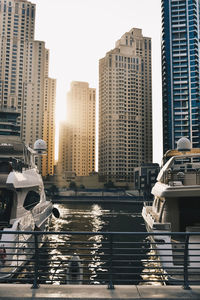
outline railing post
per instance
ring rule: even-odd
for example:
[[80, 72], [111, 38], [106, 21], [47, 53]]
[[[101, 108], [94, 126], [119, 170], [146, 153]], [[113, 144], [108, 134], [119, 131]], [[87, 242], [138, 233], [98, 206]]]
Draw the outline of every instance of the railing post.
[[110, 257], [109, 274], [110, 272], [109, 278], [108, 289], [112, 290], [116, 288], [114, 286], [113, 283], [113, 275], [112, 271], [113, 272], [112, 268], [113, 254], [113, 237], [111, 233], [109, 237], [110, 239]]
[[188, 280], [188, 249], [189, 239], [189, 235], [190, 234], [186, 233], [185, 240], [184, 258], [184, 283], [183, 288], [186, 290], [190, 290], [190, 288]]
[[34, 279], [33, 284], [31, 288], [34, 289], [40, 288], [39, 287], [38, 279], [39, 275], [38, 269], [39, 267], [39, 255], [38, 238], [38, 233], [36, 232], [34, 232], [34, 240], [35, 252], [34, 257], [35, 255], [34, 271]]

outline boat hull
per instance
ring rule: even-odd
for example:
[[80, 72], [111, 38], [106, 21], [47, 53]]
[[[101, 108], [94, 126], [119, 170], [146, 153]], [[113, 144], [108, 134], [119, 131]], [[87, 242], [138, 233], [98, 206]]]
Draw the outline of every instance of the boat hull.
[[[4, 249], [4, 256], [0, 254], [0, 279], [1, 281], [7, 278], [14, 276], [17, 271], [23, 266], [34, 256], [35, 252], [35, 239], [34, 234], [22, 234], [26, 231], [30, 231], [30, 227], [32, 227], [32, 231], [39, 231], [43, 232], [48, 230], [49, 223], [52, 215], [52, 204], [49, 200], [42, 203], [42, 210], [39, 204], [35, 209], [36, 212], [32, 216], [32, 221], [30, 217], [30, 222], [27, 226], [23, 226], [23, 231], [20, 227], [20, 218], [16, 221], [11, 228], [4, 228], [4, 231], [14, 231], [11, 234], [3, 233], [1, 238], [0, 245], [0, 249]], [[38, 242], [37, 247], [41, 247], [44, 243], [45, 239], [44, 235], [37, 234]], [[19, 231], [19, 234], [15, 233], [15, 231]], [[34, 228], [33, 225], [33, 221], [34, 223]], [[36, 213], [38, 211], [40, 213]]]
[[168, 198], [176, 196], [177, 197], [188, 197], [192, 195], [193, 197], [197, 197], [200, 196], [200, 185], [196, 185], [186, 186], [182, 185], [178, 186], [170, 186], [166, 184], [159, 182], [157, 182], [152, 189], [152, 194], [155, 196], [162, 198]]
[[[174, 284], [179, 283], [184, 281], [184, 271], [185, 273], [184, 264], [184, 260], [185, 240], [179, 242], [172, 240], [172, 236], [173, 232], [169, 231], [161, 230], [155, 230], [155, 226], [162, 228], [165, 224], [154, 222], [150, 214], [146, 213], [146, 209], [144, 206], [142, 213], [147, 231], [151, 234], [149, 237], [150, 239], [151, 247], [155, 252], [159, 261], [160, 266], [163, 270], [162, 275], [168, 283]], [[195, 282], [199, 282], [200, 274], [199, 270], [200, 268], [200, 235], [191, 235], [188, 244], [187, 270], [188, 272], [188, 280], [191, 284], [195, 284]], [[194, 228], [187, 228], [194, 232]], [[175, 238], [178, 233], [174, 233]], [[163, 233], [160, 236], [159, 233]], [[156, 233], [154, 235], [151, 233]], [[198, 228], [197, 231], [200, 231]]]

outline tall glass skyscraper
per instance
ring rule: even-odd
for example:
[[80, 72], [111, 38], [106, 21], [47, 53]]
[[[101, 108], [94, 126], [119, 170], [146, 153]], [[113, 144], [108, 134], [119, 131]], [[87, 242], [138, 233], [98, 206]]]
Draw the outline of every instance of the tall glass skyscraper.
[[193, 147], [200, 147], [200, 95], [199, 88], [200, 84], [199, 69], [199, 24], [199, 14], [200, 0], [162, 0], [162, 76], [163, 98], [163, 147], [164, 153], [169, 149], [176, 149], [176, 143], [179, 138], [184, 136], [190, 139]]

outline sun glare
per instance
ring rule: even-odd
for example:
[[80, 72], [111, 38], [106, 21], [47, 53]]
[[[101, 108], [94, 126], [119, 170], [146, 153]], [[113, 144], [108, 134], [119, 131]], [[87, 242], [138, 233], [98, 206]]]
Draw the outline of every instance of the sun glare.
[[[58, 154], [58, 134], [59, 122], [65, 119], [66, 113], [66, 96], [72, 81], [83, 81], [88, 82], [91, 88], [96, 88], [98, 94], [98, 64], [100, 59], [109, 51], [115, 47], [115, 43], [124, 33], [129, 31], [133, 27], [142, 29], [143, 35], [152, 38], [153, 52], [152, 52], [153, 114], [157, 117], [153, 119], [154, 141], [154, 162], [160, 162], [162, 154], [162, 129], [161, 92], [160, 42], [161, 30], [161, 15], [160, 0], [155, 0], [151, 1], [147, 0], [79, 0], [32, 0], [36, 5], [36, 27], [35, 38], [38, 40], [44, 40], [46, 44], [46, 48], [50, 49], [50, 60], [49, 69], [50, 77], [57, 79], [56, 115], [56, 159]], [[153, 11], [153, 20], [149, 11]], [[96, 119], [99, 119], [97, 114]]]

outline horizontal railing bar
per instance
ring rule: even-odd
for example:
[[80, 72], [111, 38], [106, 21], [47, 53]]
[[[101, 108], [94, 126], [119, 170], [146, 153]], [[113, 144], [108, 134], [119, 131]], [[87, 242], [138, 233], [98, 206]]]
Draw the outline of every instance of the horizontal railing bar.
[[[62, 251], [62, 253], [67, 253], [69, 251], [74, 250], [78, 250], [76, 251], [80, 250], [95, 251], [109, 250], [111, 248], [103, 248], [99, 249], [95, 248], [86, 248], [80, 247], [72, 248], [70, 247], [66, 250]], [[45, 246], [45, 250], [52, 250], [52, 248], [46, 248]], [[130, 248], [129, 250], [131, 250]]]
[[139, 248], [126, 248], [122, 247], [124, 248], [116, 247], [118, 248], [112, 248], [117, 251], [117, 250], [122, 251], [128, 250], [129, 251], [134, 251], [134, 252], [138, 250], [143, 252], [147, 251], [147, 249]]
[[[89, 274], [91, 275], [91, 272], [95, 271], [102, 272], [102, 270], [98, 267], [90, 269], [91, 268], [86, 267], [82, 267], [83, 270], [85, 270], [89, 269], [90, 271], [90, 273], [88, 273], [84, 272], [84, 275]], [[48, 274], [49, 276], [53, 274], [52, 273], [48, 273], [44, 271], [40, 273], [41, 275]], [[200, 273], [200, 272], [190, 272], [190, 275], [199, 275]], [[126, 268], [126, 269], [131, 269], [129, 270], [136, 269], [137, 271], [138, 267], [126, 267]], [[20, 274], [27, 274], [27, 272], [15, 272], [15, 275]], [[34, 272], [33, 270], [29, 270], [27, 275], [34, 274]], [[9, 274], [11, 273], [1, 271], [0, 274]], [[60, 271], [59, 274], [66, 274], [66, 271]], [[146, 274], [149, 272], [145, 271], [143, 273], [141, 272], [138, 274]], [[154, 268], [154, 270], [162, 270], [162, 268]], [[180, 275], [180, 273], [174, 273], [173, 271], [173, 275]], [[124, 269], [125, 267], [118, 267], [117, 269]], [[152, 270], [152, 268], [144, 268], [147, 270]], [[110, 274], [109, 272], [106, 272], [106, 275]], [[117, 267], [113, 267], [113, 269], [116, 269], [116, 268]], [[151, 274], [152, 274], [152, 271], [148, 273]], [[163, 274], [161, 273], [163, 272], [159, 272], [159, 274]], [[117, 273], [113, 273], [111, 274], [116, 274]], [[82, 273], [78, 273], [76, 274], [80, 274]], [[66, 267], [64, 270], [67, 269]], [[175, 268], [174, 268], [175, 270], [177, 269]], [[162, 273], [164, 274], [166, 274], [166, 273]], [[120, 272], [119, 275], [121, 274]], [[136, 274], [138, 273], [133, 273]], [[56, 269], [55, 270], [56, 272]]]
[[[25, 253], [27, 252], [19, 253], [17, 249], [16, 248], [16, 252], [7, 252], [7, 255], [14, 256], [21, 256], [25, 255], [29, 256], [33, 255], [34, 251], [31, 253], [29, 252]], [[6, 249], [7, 251], [7, 247], [3, 247]], [[33, 247], [32, 250], [34, 250]]]
[[95, 232], [79, 231], [81, 232], [75, 231], [61, 231], [58, 233], [59, 232], [49, 231], [48, 232], [44, 231], [2, 231], [1, 229], [0, 234], [11, 234], [15, 233], [21, 235], [25, 234], [34, 235], [80, 235], [102, 235], [106, 236], [117, 235], [129, 235], [140, 236], [138, 235], [145, 236], [156, 236], [163, 235], [170, 236], [177, 235], [181, 236], [200, 235], [200, 232], [147, 232], [149, 233], [145, 232]]
[[[132, 263], [141, 262], [141, 260], [131, 260], [123, 259], [119, 260], [113, 259], [112, 261], [116, 263], [118, 262], [120, 263], [124, 262], [128, 262]], [[21, 259], [6, 259], [3, 261], [8, 262], [27, 262], [27, 260]], [[91, 262], [105, 263], [109, 261], [110, 260], [97, 260], [87, 259], [89, 260], [84, 260], [85, 264], [87, 262]], [[154, 263], [158, 262], [159, 264], [161, 261], [159, 260], [149, 260], [144, 262]], [[163, 263], [169, 263], [173, 261], [169, 260], [162, 260], [162, 264]], [[198, 260], [192, 260], [191, 263], [200, 263], [200, 261]], [[66, 263], [70, 261], [70, 259], [65, 259], [67, 260], [63, 260], [62, 263]], [[31, 258], [33, 259], [28, 259], [29, 262], [35, 262], [35, 259]], [[51, 260], [51, 264], [53, 262], [57, 262], [56, 258], [55, 260]], [[175, 262], [181, 262], [178, 260], [172, 260]], [[0, 266], [0, 268], [8, 267], [3, 265], [4, 266]], [[80, 259], [82, 255], [83, 256], [82, 254], [80, 257]], [[196, 267], [196, 268], [200, 268], [198, 267]], [[50, 260], [45, 260], [48, 261]], [[129, 256], [128, 254], [127, 256]], [[13, 267], [15, 267], [14, 265]], [[195, 269], [195, 265], [194, 267]], [[189, 266], [190, 268], [190, 265]]]
[[[178, 243], [174, 245], [175, 244], [168, 242], [170, 243], [165, 242], [163, 243], [157, 242], [151, 243], [145, 243], [139, 242], [139, 247], [133, 247], [133, 249], [135, 249], [146, 250], [148, 245], [152, 245], [151, 246], [149, 249], [153, 250], [157, 250], [158, 248], [157, 249], [158, 245], [159, 247], [165, 245], [171, 245], [172, 247], [176, 246], [185, 245], [185, 243]], [[79, 245], [85, 245], [85, 244], [89, 245], [89, 243], [85, 242], [78, 242], [80, 241], [75, 242], [67, 241], [67, 242], [63, 243], [55, 242], [57, 243], [50, 243], [53, 244], [57, 244], [59, 243], [60, 247], [66, 246], [66, 243], [68, 242], [72, 245], [76, 244]], [[25, 242], [21, 245], [20, 245], [17, 243], [12, 243], [16, 246], [24, 247], [24, 251], [25, 250], [33, 249], [33, 247], [29, 246], [30, 247], [26, 246], [26, 247], [23, 245], [34, 245], [34, 243], [29, 243]], [[123, 247], [115, 247], [115, 249], [126, 249], [130, 248], [124, 247], [126, 245], [123, 243], [118, 242], [116, 245], [120, 246], [121, 244]], [[11, 244], [11, 242], [9, 241], [1, 241], [0, 244], [0, 248], [2, 243], [3, 245], [7, 243]], [[199, 246], [200, 244], [200, 243], [194, 242], [189, 242], [190, 245], [194, 245]], [[45, 245], [42, 246], [48, 249], [52, 250], [54, 248], [53, 247]], [[175, 248], [176, 251], [181, 250], [183, 251], [184, 250], [184, 246], [183, 248]], [[11, 249], [17, 249], [13, 246], [9, 246], [6, 248]], [[90, 244], [90, 245], [94, 245], [94, 244], [98, 246], [96, 242], [95, 241], [91, 243]], [[104, 243], [99, 243], [99, 246], [104, 246]], [[127, 243], [130, 247], [134, 244]], [[110, 244], [109, 242], [105, 244], [108, 246]], [[195, 250], [195, 248], [191, 248], [191, 250]], [[157, 246], [157, 247], [153, 248], [154, 245]], [[94, 248], [97, 250], [100, 248]], [[162, 250], [162, 248], [160, 248], [158, 249]], [[69, 248], [71, 247], [69, 246], [68, 246]], [[114, 246], [114, 243], [112, 243], [113, 244]]]
[[[141, 262], [141, 260], [128, 260], [124, 259], [118, 260], [113, 259], [112, 261], [116, 263], [118, 262], [120, 263], [124, 262], [128, 262], [132, 263]], [[6, 259], [3, 261], [8, 262], [26, 262], [28, 261], [24, 259]], [[95, 260], [89, 259], [91, 260], [84, 260], [85, 264], [87, 262], [91, 262], [105, 263], [109, 261], [109, 260]], [[158, 262], [159, 263], [161, 262], [160, 260], [156, 260], [152, 259], [154, 260], [149, 260], [144, 262], [154, 263]], [[173, 261], [169, 260], [162, 260], [162, 264], [163, 263], [169, 263]], [[198, 260], [193, 260], [189, 262], [192, 263], [200, 263], [200, 261]], [[70, 259], [66, 259], [68, 260], [63, 260], [62, 263], [66, 263], [70, 261]], [[30, 261], [28, 262], [33, 262], [36, 260], [32, 258], [31, 260], [31, 258], [27, 260]], [[55, 260], [51, 260], [51, 262], [57, 262], [56, 258]], [[7, 266], [2, 265], [0, 268], [2, 268], [7, 267]], [[180, 261], [175, 259], [174, 262], [180, 262]], [[192, 266], [192, 268], [200, 268], [198, 267]], [[131, 256], [129, 255], [121, 255], [124, 256]], [[157, 255], [157, 257], [160, 257], [160, 255]], [[81, 259], [81, 256], [85, 256], [83, 255], [80, 256]], [[166, 255], [164, 256], [168, 256], [170, 255]], [[12, 267], [16, 267], [16, 264], [15, 266]], [[187, 266], [190, 267], [190, 265]], [[50, 260], [45, 260], [48, 261]], [[86, 256], [88, 256], [87, 254]], [[171, 266], [170, 267], [171, 269]]]
[[[25, 262], [26, 263], [28, 261], [32, 262], [36, 261], [32, 259], [33, 260], [27, 260], [29, 259], [24, 260], [20, 259], [22, 260], [18, 259], [19, 260], [15, 259], [16, 260], [12, 259], [6, 259], [4, 260], [5, 264], [7, 262], [15, 262], [13, 263], [21, 262]], [[0, 269], [8, 266], [3, 266], [5, 265], [1, 266], [0, 265]], [[9, 267], [12, 267], [12, 265], [10, 266], [9, 264]], [[13, 267], [17, 267], [15, 266], [17, 265], [13, 266]]]
[[[6, 249], [12, 250], [16, 250], [16, 248], [17, 245], [18, 247], [20, 247], [19, 246], [23, 248], [24, 249], [18, 248], [18, 249], [23, 250], [32, 250], [35, 248], [31, 247], [24, 247], [22, 246], [27, 244], [28, 243], [23, 243], [23, 245], [20, 245], [17, 243], [14, 244], [18, 244], [16, 245], [15, 246], [15, 247], [13, 247], [7, 246]], [[4, 245], [8, 243], [10, 244], [11, 243], [7, 241], [5, 242], [1, 241], [2, 245], [3, 243]], [[0, 245], [1, 248], [1, 243]]]
[[[162, 243], [158, 241], [159, 242], [144, 242], [140, 241], [138, 242], [113, 242], [113, 246], [114, 244], [119, 245], [135, 245], [140, 244], [138, 245], [144, 246], [149, 244], [154, 245], [164, 245], [162, 244], [175, 246], [179, 245], [183, 245], [186, 243], [184, 242], [179, 242], [175, 243], [171, 242], [166, 242]], [[90, 245], [88, 244], [94, 245], [92, 244], [101, 245], [107, 245], [110, 243], [108, 242], [95, 242], [97, 241], [90, 242], [74, 241], [70, 241], [70, 243], [71, 244], [80, 244], [78, 245], [86, 244]], [[34, 242], [30, 242], [26, 241], [20, 242], [21, 243], [5, 240], [1, 240], [1, 244], [7, 243], [12, 244], [16, 244], [21, 246], [29, 244], [34, 246]], [[191, 245], [200, 245], [200, 242], [190, 242]], [[69, 241], [64, 241], [66, 242], [60, 242], [60, 246], [65, 246], [66, 243], [69, 242]], [[54, 242], [53, 241], [50, 243], [47, 244], [57, 244], [58, 242]], [[9, 246], [10, 250], [11, 249], [15, 247]], [[48, 248], [52, 249], [51, 247]], [[15, 232], [12, 233], [15, 234]], [[46, 235], [48, 235], [47, 232]], [[198, 234], [199, 236], [200, 234], [200, 233]], [[27, 246], [26, 248], [28, 248]], [[119, 246], [118, 248], [120, 248]]]
[[[80, 250], [84, 250], [86, 249], [88, 251], [100, 251], [102, 252], [104, 250], [110, 250], [110, 248], [108, 247], [95, 248], [91, 247], [92, 248], [86, 247], [88, 248], [78, 247], [71, 247], [69, 246], [68, 248], [62, 249], [62, 253], [68, 253], [70, 251], [75, 250], [73, 249]], [[49, 250], [52, 250], [52, 248], [49, 248]]]
[[1, 243], [5, 243], [14, 244], [23, 245], [25, 242], [25, 244], [29, 244], [33, 245], [34, 243], [34, 242], [26, 240], [21, 241], [17, 240], [8, 240], [10, 241], [6, 240], [1, 240]]
[[[103, 242], [95, 242], [97, 241], [90, 242], [86, 241], [88, 242], [76, 241], [77, 242], [73, 241], [70, 241], [70, 244], [75, 245], [73, 244], [78, 245], [76, 244], [80, 245], [85, 244], [90, 245], [94, 245], [94, 244], [98, 246], [99, 244], [99, 246], [106, 245], [106, 246], [110, 244], [109, 240], [108, 242], [101, 241]], [[128, 243], [122, 242], [113, 242], [113, 245], [131, 245], [129, 246], [134, 245], [138, 245], [138, 244], [142, 246], [146, 245], [149, 243], [145, 243], [141, 241], [139, 242], [126, 242]], [[67, 242], [67, 241], [65, 242], [60, 242], [59, 241], [60, 246], [65, 246]], [[57, 244], [58, 242], [53, 242], [49, 243], [50, 245], [53, 244]], [[45, 247], [52, 249], [50, 246], [45, 245]], [[171, 244], [170, 242], [169, 244]], [[196, 242], [195, 244], [197, 244]]]

